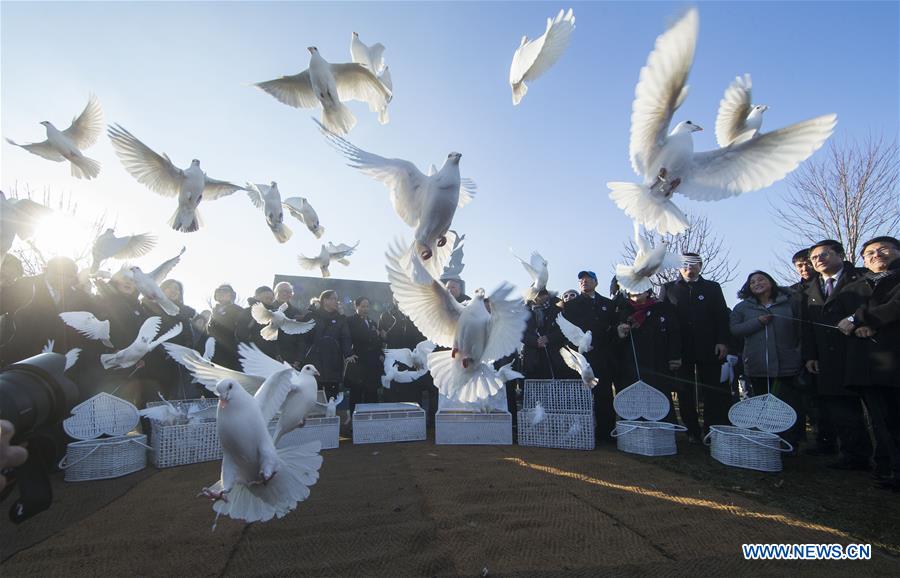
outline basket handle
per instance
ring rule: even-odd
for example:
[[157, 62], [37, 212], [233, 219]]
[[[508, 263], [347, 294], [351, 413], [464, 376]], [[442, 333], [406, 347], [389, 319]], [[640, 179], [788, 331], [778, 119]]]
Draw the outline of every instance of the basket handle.
[[618, 431], [620, 426], [618, 423], [610, 433], [610, 437], [618, 437], [625, 434], [630, 433], [636, 429], [637, 429], [637, 425], [627, 424], [622, 427], [629, 427], [628, 431]]
[[712, 428], [710, 430], [703, 439], [703, 444], [707, 446], [711, 445], [711, 436], [713, 432]]
[[[779, 443], [779, 448], [773, 448], [770, 446], [759, 442], [754, 439], [743, 434], [738, 434], [743, 438], [755, 444], [768, 449], [774, 449], [781, 452], [789, 452], [793, 450], [793, 446], [788, 442], [782, 438], [778, 437]], [[787, 446], [786, 448], [780, 447], [781, 442]]]
[[61, 459], [58, 465], [59, 469], [66, 469], [75, 465], [79, 463], [94, 453], [100, 446], [98, 445], [93, 448], [86, 454], [77, 460], [71, 463], [65, 463], [68, 457], [68, 453]]

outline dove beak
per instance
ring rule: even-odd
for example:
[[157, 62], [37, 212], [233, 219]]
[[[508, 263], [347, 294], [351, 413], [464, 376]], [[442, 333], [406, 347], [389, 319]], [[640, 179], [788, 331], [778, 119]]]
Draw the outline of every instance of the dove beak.
[[314, 370], [314, 375], [316, 376], [320, 376], [320, 372], [319, 374], [318, 370]]

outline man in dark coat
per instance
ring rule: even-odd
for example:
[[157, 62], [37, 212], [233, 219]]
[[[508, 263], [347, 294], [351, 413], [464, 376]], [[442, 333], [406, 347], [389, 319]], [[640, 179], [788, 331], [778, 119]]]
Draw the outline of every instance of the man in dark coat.
[[207, 328], [208, 335], [214, 338], [216, 342], [215, 353], [213, 359], [215, 363], [231, 369], [240, 370], [240, 366], [237, 354], [237, 342], [235, 331], [242, 308], [235, 304], [236, 294], [233, 288], [229, 284], [224, 284], [215, 289], [214, 296], [215, 304]]
[[701, 434], [697, 412], [697, 388], [704, 403], [704, 422], [703, 433], [708, 432], [711, 425], [728, 424], [728, 411], [733, 400], [730, 385], [720, 383], [721, 365], [728, 353], [727, 345], [730, 341], [729, 324], [729, 314], [720, 285], [701, 276], [703, 261], [697, 253], [683, 253], [679, 279], [665, 283], [660, 290], [660, 301], [667, 302], [674, 306], [679, 326], [682, 349], [682, 364], [676, 375], [679, 407], [684, 424], [688, 429], [688, 439], [693, 443], [699, 442]]
[[[168, 399], [189, 399], [200, 397], [200, 393], [189, 372], [181, 364], [174, 361], [167, 353], [164, 347], [157, 347], [146, 355], [144, 360], [146, 365], [142, 375], [145, 379], [154, 382], [148, 385], [149, 391], [144, 391], [145, 399], [152, 399], [159, 392]], [[161, 320], [159, 334], [163, 334], [180, 322], [182, 326], [181, 333], [167, 341], [193, 349], [194, 343], [192, 320], [196, 313], [194, 309], [183, 303], [183, 286], [178, 280], [166, 279], [160, 284], [160, 288], [180, 310], [174, 317], [169, 315], [154, 301], [143, 298], [141, 304], [147, 316], [158, 316]]]
[[559, 351], [567, 342], [556, 322], [556, 317], [561, 311], [547, 290], [543, 289], [537, 293], [533, 301], [527, 304], [530, 313], [523, 336], [522, 363], [522, 371], [526, 379], [574, 379], [579, 377], [564, 364]]
[[830, 468], [868, 470], [871, 446], [866, 429], [861, 402], [857, 392], [846, 387], [846, 358], [849, 339], [836, 328], [837, 324], [853, 311], [847, 311], [846, 300], [838, 296], [865, 273], [845, 259], [845, 250], [839, 242], [825, 239], [810, 248], [810, 259], [820, 278], [805, 287], [800, 307], [802, 323], [801, 352], [807, 371], [816, 376], [816, 389], [818, 405], [825, 418], [833, 424], [839, 441], [841, 457]]
[[[304, 341], [303, 335], [291, 335], [279, 330], [277, 341], [278, 354], [283, 361], [296, 366], [302, 359], [304, 351], [303, 345]], [[287, 318], [298, 321], [302, 319], [305, 313], [291, 303], [295, 291], [290, 283], [284, 281], [277, 284], [274, 289], [275, 300], [274, 307], [278, 308], [287, 303], [287, 307], [283, 312]]]
[[592, 389], [596, 422], [596, 437], [598, 442], [609, 442], [613, 441], [609, 434], [615, 426], [616, 419], [612, 403], [612, 378], [614, 369], [610, 349], [615, 330], [613, 305], [611, 300], [596, 293], [597, 277], [593, 271], [583, 270], [578, 275], [580, 294], [576, 298], [565, 303], [563, 313], [564, 318], [583, 330], [592, 332], [592, 350], [585, 355], [599, 383]]
[[350, 410], [352, 411], [357, 403], [378, 403], [378, 388], [381, 384], [380, 378], [383, 373], [383, 342], [377, 330], [375, 323], [368, 318], [370, 301], [364, 297], [358, 297], [354, 302], [356, 313], [348, 319], [353, 354], [350, 358], [345, 375], [345, 379], [350, 391]]
[[253, 343], [265, 354], [273, 358], [278, 358], [278, 345], [277, 340], [269, 341], [264, 339], [260, 332], [264, 326], [256, 321], [252, 315], [252, 308], [256, 303], [260, 303], [270, 311], [276, 309], [274, 292], [269, 286], [261, 286], [256, 289], [253, 298], [248, 298], [248, 307], [242, 310], [237, 319], [235, 330], [235, 336], [238, 343]]
[[350, 362], [352, 354], [352, 342], [347, 319], [338, 312], [338, 296], [334, 290], [325, 290], [320, 295], [317, 308], [309, 310], [304, 320], [312, 319], [317, 323], [312, 330], [306, 333], [307, 347], [303, 363], [315, 365], [320, 374], [317, 381], [320, 389], [324, 390], [328, 398], [337, 396], [343, 381], [345, 365]]
[[[849, 286], [839, 298], [848, 298], [854, 313], [841, 321], [838, 327], [849, 337], [847, 361], [847, 384], [861, 393], [868, 410], [877, 446], [875, 476], [882, 487], [900, 491], [900, 241], [893, 237], [877, 237], [862, 245], [862, 255], [869, 274]], [[877, 463], [882, 455], [883, 462]]]

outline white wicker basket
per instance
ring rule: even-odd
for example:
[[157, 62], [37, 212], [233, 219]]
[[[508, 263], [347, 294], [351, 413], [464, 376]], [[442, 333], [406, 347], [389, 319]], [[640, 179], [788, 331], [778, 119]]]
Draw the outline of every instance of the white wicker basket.
[[[594, 417], [592, 413], [578, 413], [546, 412], [543, 420], [535, 425], [531, 425], [532, 412], [527, 410], [520, 410], [518, 414], [518, 444], [522, 446], [528, 446], [565, 449], [592, 450], [595, 446], [595, 432]], [[582, 382], [578, 381], [579, 387]]]
[[735, 403], [729, 411], [729, 419], [734, 426], [718, 425], [710, 427], [710, 431], [704, 439], [704, 443], [710, 445], [712, 458], [726, 465], [768, 472], [777, 472], [782, 470], [782, 453], [793, 451], [791, 444], [774, 433], [783, 431], [790, 428], [796, 420], [796, 412], [787, 404], [771, 394], [765, 394]]
[[653, 421], [660, 421], [670, 412], [670, 397], [646, 383], [640, 380], [618, 392], [613, 401], [614, 408], [617, 414], [625, 420], [632, 420], [643, 419]]
[[146, 436], [142, 434], [134, 434], [111, 437], [76, 441], [68, 444], [66, 454], [58, 466], [65, 471], [64, 477], [65, 481], [72, 482], [108, 479], [123, 476], [145, 468], [147, 464], [147, 451]]
[[[215, 420], [204, 420], [174, 425], [167, 425], [151, 419], [151, 433], [150, 438], [152, 450], [151, 461], [158, 469], [221, 459], [223, 454], [218, 438]], [[214, 406], [218, 401], [215, 397], [186, 400], [172, 400], [171, 403], [177, 407], [181, 404], [196, 404], [201, 407]], [[148, 402], [147, 407], [160, 406], [163, 402]]]
[[450, 411], [437, 411], [435, 418], [435, 443], [439, 445], [512, 445], [512, 422], [511, 415], [508, 411], [484, 413], [480, 412]]
[[357, 404], [353, 414], [353, 443], [357, 444], [414, 441], [426, 440], [425, 412], [417, 403], [403, 403], [387, 403]]
[[71, 409], [72, 416], [63, 421], [63, 428], [69, 436], [79, 440], [87, 440], [96, 438], [102, 435], [115, 436], [123, 436], [135, 428], [139, 420], [138, 410], [134, 405], [127, 401], [105, 392], [101, 392]]
[[539, 402], [547, 412], [574, 412], [593, 413], [593, 403], [591, 391], [585, 387], [581, 380], [525, 380], [524, 387], [523, 408], [528, 409], [534, 408]]
[[673, 455], [677, 453], [675, 438], [675, 432], [687, 430], [684, 426], [666, 422], [652, 421], [643, 421], [621, 420], [616, 422], [616, 426], [610, 435], [616, 438], [618, 449], [625, 452], [654, 457], [655, 456]]
[[[279, 441], [277, 448], [297, 446], [317, 440], [321, 442], [321, 449], [334, 449], [339, 447], [340, 417], [307, 417], [304, 427], [297, 428], [286, 434]], [[269, 424], [269, 433], [274, 433], [277, 418]]]

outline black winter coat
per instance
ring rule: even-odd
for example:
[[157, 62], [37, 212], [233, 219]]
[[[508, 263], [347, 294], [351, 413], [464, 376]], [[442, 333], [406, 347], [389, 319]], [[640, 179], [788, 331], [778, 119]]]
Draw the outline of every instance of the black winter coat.
[[819, 280], [808, 283], [804, 290], [800, 309], [802, 322], [801, 335], [801, 355], [804, 363], [810, 360], [818, 360], [819, 372], [816, 378], [817, 394], [822, 395], [847, 395], [856, 396], [857, 393], [845, 387], [847, 347], [850, 339], [834, 327], [827, 327], [823, 325], [836, 326], [840, 321], [853, 313], [855, 309], [847, 296], [841, 297], [841, 293], [862, 276], [866, 270], [855, 268], [851, 262], [845, 262], [843, 271], [830, 297], [826, 300]]
[[348, 365], [346, 371], [345, 378], [348, 383], [359, 384], [366, 386], [366, 388], [374, 390], [380, 385], [380, 378], [383, 373], [383, 364], [382, 360], [384, 344], [378, 333], [376, 325], [373, 321], [368, 320], [368, 327], [366, 323], [367, 320], [357, 315], [352, 315], [347, 321], [350, 333], [352, 346], [352, 354], [357, 356], [357, 361]]
[[[623, 323], [632, 325], [631, 337], [619, 338], [617, 331], [613, 349], [615, 357], [620, 360], [616, 377], [617, 391], [637, 381], [639, 368], [641, 380], [661, 391], [667, 393], [675, 389], [668, 363], [672, 360], [680, 359], [682, 348], [679, 326], [674, 307], [669, 303], [658, 301], [650, 307], [645, 318], [639, 326], [635, 324], [634, 309], [630, 301], [621, 301], [616, 311], [616, 325]], [[636, 368], [634, 352], [638, 354]], [[635, 346], [632, 351], [632, 338]]]
[[592, 343], [593, 349], [585, 355], [593, 370], [595, 375], [602, 382], [610, 383], [614, 368], [610, 347], [615, 337], [615, 314], [613, 301], [594, 292], [593, 297], [582, 294], [564, 305], [563, 315], [566, 319], [583, 330], [592, 332]]
[[[301, 334], [297, 335], [292, 335], [288, 334], [283, 331], [279, 331], [277, 342], [277, 348], [278, 354], [283, 361], [292, 364], [297, 363], [302, 360], [304, 352], [305, 336]], [[287, 318], [300, 321], [306, 313], [289, 303], [284, 313]], [[276, 302], [274, 306], [281, 307], [280, 303]]]
[[900, 259], [896, 259], [890, 265], [886, 275], [870, 274], [848, 286], [844, 293], [850, 301], [850, 306], [855, 308], [854, 316], [857, 327], [866, 326], [877, 331], [872, 339], [853, 336], [849, 337], [846, 373], [846, 380], [849, 386], [885, 386], [900, 388]]
[[304, 358], [304, 364], [314, 364], [320, 374], [319, 383], [339, 383], [343, 381], [344, 360], [352, 354], [352, 343], [347, 318], [337, 312], [330, 313], [322, 309], [317, 309], [307, 315], [307, 319], [312, 319], [316, 321], [315, 327], [309, 332], [305, 334], [307, 338], [307, 348]]
[[713, 281], [707, 280], [700, 276], [696, 282], [688, 283], [683, 278], [665, 283], [661, 288], [659, 299], [673, 305], [679, 325], [682, 348], [682, 360], [684, 364], [713, 365], [721, 364], [715, 353], [715, 345], [720, 344], [727, 344], [731, 342], [729, 330], [729, 313], [720, 285]]
[[[574, 379], [578, 377], [574, 372], [565, 365], [559, 352], [560, 348], [566, 345], [567, 341], [556, 322], [557, 317], [561, 311], [555, 303], [548, 301], [544, 307], [538, 307], [533, 304], [529, 304], [529, 315], [523, 337], [522, 362], [522, 372], [527, 379]], [[548, 344], [543, 348], [538, 347], [537, 341], [540, 336], [546, 336], [549, 340]]]
[[[145, 366], [141, 373], [142, 378], [155, 381], [155, 389], [160, 392], [168, 399], [182, 399], [195, 389], [191, 384], [192, 378], [189, 372], [180, 364], [174, 361], [167, 353], [164, 347], [160, 345], [144, 357]], [[194, 345], [193, 330], [191, 322], [196, 312], [186, 305], [176, 303], [179, 307], [179, 313], [175, 316], [171, 316], [164, 312], [157, 303], [147, 300], [142, 300], [142, 307], [146, 316], [159, 316], [161, 320], [159, 334], [163, 334], [178, 323], [182, 323], [182, 332], [166, 342], [192, 348]], [[147, 391], [150, 400], [156, 391]]]
[[378, 330], [386, 333], [385, 342], [385, 347], [393, 349], [401, 348], [414, 349], [418, 343], [425, 340], [424, 336], [406, 315], [402, 313], [397, 307], [392, 307], [382, 313], [378, 325]]
[[213, 362], [231, 369], [240, 369], [237, 353], [237, 340], [235, 334], [238, 318], [242, 311], [241, 307], [233, 303], [223, 305], [215, 304], [207, 328], [207, 333], [216, 340], [216, 347]]

